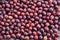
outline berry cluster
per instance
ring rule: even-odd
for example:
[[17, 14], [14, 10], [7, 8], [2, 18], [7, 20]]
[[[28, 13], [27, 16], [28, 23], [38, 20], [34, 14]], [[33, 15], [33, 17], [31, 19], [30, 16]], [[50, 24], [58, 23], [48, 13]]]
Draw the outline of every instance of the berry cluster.
[[57, 39], [59, 36], [58, 32], [57, 34], [60, 24], [60, 7], [59, 9], [60, 1], [58, 0], [42, 0], [44, 1], [38, 0], [12, 0], [14, 1], [10, 0], [3, 0], [5, 1], [1, 1], [0, 4], [0, 39], [3, 40], [5, 38], [9, 38], [7, 39], [12, 38], [17, 38], [21, 40], [25, 40], [23, 39], [28, 40], [57, 40]]

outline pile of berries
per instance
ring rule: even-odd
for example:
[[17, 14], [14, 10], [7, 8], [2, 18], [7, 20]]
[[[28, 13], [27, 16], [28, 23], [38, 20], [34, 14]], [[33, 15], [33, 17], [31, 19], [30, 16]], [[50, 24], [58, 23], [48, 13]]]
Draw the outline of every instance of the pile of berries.
[[[44, 1], [38, 0], [4, 0], [0, 1], [0, 40], [13, 38], [18, 38], [20, 40], [58, 40], [59, 34], [57, 33], [59, 29], [60, 25], [60, 7], [59, 9], [60, 4], [60, 0], [42, 0]], [[10, 39], [12, 40], [14, 39]]]

